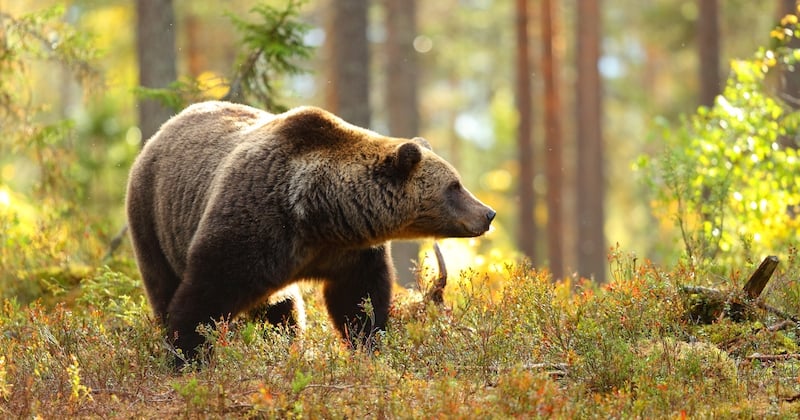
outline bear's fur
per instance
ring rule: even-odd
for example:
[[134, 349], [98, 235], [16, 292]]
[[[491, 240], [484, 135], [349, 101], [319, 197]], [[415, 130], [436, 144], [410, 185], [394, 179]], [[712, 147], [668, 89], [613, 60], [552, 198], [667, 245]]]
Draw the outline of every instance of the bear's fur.
[[[127, 193], [127, 213], [134, 250], [151, 305], [158, 320], [164, 324], [175, 346], [191, 359], [203, 340], [196, 330], [197, 326], [247, 311], [272, 322], [303, 323], [289, 305], [269, 299], [280, 291], [296, 299], [298, 293], [285, 289], [300, 280], [317, 280], [323, 282], [325, 303], [331, 319], [344, 338], [354, 340], [386, 327], [394, 272], [389, 257], [389, 240], [428, 237], [473, 237], [487, 232], [495, 213], [463, 187], [455, 168], [433, 152], [423, 139], [390, 138], [356, 127], [321, 109], [305, 106], [275, 115], [247, 106], [223, 102], [207, 102], [192, 105], [166, 123], [146, 144], [131, 170]], [[374, 313], [366, 317], [361, 304], [369, 297]]]

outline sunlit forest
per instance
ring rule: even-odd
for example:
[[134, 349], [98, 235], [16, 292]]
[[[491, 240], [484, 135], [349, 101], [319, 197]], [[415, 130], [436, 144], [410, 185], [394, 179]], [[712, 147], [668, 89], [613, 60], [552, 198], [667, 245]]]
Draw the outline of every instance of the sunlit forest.
[[[205, 418], [686, 418], [796, 418], [800, 413], [800, 261], [797, 254], [800, 207], [800, 9], [795, 0], [561, 0], [374, 0], [266, 0], [190, 1], [0, 0], [0, 401], [0, 417]], [[197, 328], [214, 350], [206, 359], [178, 370], [170, 363], [175, 351], [150, 306], [129, 236], [125, 205], [128, 175], [145, 142], [170, 118], [193, 103], [216, 99], [250, 105], [277, 114], [305, 104], [327, 109], [348, 122], [386, 136], [424, 139], [461, 174], [463, 185], [498, 213], [489, 232], [479, 237], [393, 242], [391, 255], [397, 275], [387, 329], [378, 333], [376, 346], [350, 348], [337, 336], [316, 283], [303, 284], [308, 323], [298, 334], [245, 318], [219, 319]]]

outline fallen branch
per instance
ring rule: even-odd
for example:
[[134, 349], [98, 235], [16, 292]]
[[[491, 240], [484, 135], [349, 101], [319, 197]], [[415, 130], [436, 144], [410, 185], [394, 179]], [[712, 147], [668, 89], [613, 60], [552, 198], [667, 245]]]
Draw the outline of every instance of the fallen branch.
[[489, 366], [489, 367], [477, 365], [457, 365], [458, 369], [477, 371], [487, 371], [493, 375], [499, 375], [518, 369], [522, 369], [528, 371], [535, 371], [542, 372], [555, 379], [566, 377], [569, 372], [569, 364], [561, 362], [551, 363], [541, 362], [543, 363], [525, 363], [520, 366]]
[[565, 363], [535, 363], [524, 366], [528, 369], [531, 370], [547, 371], [545, 373], [549, 376], [556, 379], [566, 377], [568, 373], [568, 368], [569, 366]]
[[800, 324], [800, 317], [796, 316], [767, 304], [759, 299], [756, 303], [758, 307], [784, 319], [789, 320], [797, 324]]
[[786, 354], [765, 354], [755, 353], [749, 356], [746, 356], [746, 359], [750, 360], [769, 361], [783, 361], [796, 359], [800, 359], [800, 354], [796, 353]]
[[766, 328], [768, 330], [766, 331], [774, 332], [783, 330], [788, 329], [797, 325], [797, 322], [790, 320], [785, 319], [777, 323]]

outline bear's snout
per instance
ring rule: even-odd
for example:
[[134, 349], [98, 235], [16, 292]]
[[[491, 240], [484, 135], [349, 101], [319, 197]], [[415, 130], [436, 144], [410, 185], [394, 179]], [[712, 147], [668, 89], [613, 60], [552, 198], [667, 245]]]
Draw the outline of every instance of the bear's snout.
[[496, 211], [482, 203], [476, 200], [477, 209], [472, 213], [471, 222], [464, 223], [464, 227], [467, 231], [465, 236], [472, 237], [480, 236], [489, 230], [492, 222], [496, 215]]
[[481, 230], [477, 232], [477, 236], [481, 235], [487, 232], [490, 228], [492, 222], [496, 215], [496, 211], [489, 207], [484, 205], [486, 208], [484, 225]]

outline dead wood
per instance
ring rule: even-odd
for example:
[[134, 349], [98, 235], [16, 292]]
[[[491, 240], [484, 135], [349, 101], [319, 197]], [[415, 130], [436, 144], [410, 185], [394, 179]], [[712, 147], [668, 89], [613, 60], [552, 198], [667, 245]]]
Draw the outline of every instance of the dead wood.
[[800, 317], [797, 316], [784, 311], [767, 304], [760, 300], [756, 301], [756, 305], [760, 308], [777, 316], [793, 322], [796, 324], [800, 323]]
[[779, 261], [777, 256], [767, 256], [762, 262], [746, 283], [743, 290], [749, 298], [754, 299], [760, 296], [768, 281], [769, 281], [777, 266]]
[[784, 330], [786, 330], [793, 327], [797, 325], [797, 322], [791, 320], [785, 319], [779, 322], [768, 327], [767, 328], [768, 331], [773, 332]]
[[686, 295], [684, 302], [687, 316], [690, 321], [701, 324], [706, 324], [714, 322], [726, 316], [733, 320], [738, 322], [755, 319], [759, 308], [767, 311], [785, 319], [789, 319], [795, 322], [800, 322], [800, 318], [784, 312], [770, 306], [758, 299], [774, 272], [780, 260], [775, 256], [767, 256], [750, 277], [741, 291], [723, 291], [711, 288], [698, 286], [683, 286], [679, 289]]
[[443, 305], [444, 301], [443, 294], [447, 281], [447, 271], [443, 256], [437, 242], [434, 242], [433, 247], [437, 262], [438, 268], [438, 275], [427, 294], [427, 298], [437, 305]]
[[797, 360], [800, 359], [800, 354], [796, 353], [786, 354], [767, 354], [755, 353], [746, 357], [746, 359], [751, 360], [756, 360], [768, 362], [777, 361]]

